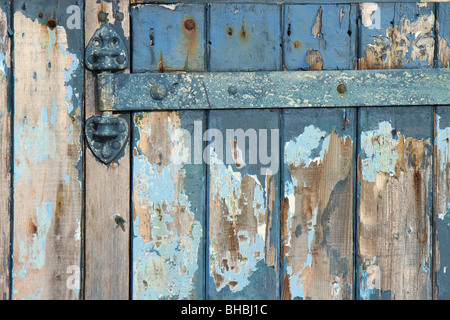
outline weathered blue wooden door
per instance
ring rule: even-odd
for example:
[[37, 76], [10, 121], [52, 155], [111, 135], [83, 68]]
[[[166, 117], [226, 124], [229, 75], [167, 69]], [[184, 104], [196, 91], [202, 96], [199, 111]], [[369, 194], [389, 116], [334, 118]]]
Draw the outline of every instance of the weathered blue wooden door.
[[[282, 299], [324, 299], [407, 298], [430, 299], [433, 293], [432, 267], [433, 185], [433, 139], [439, 139], [433, 132], [434, 107], [355, 108], [350, 105], [342, 108], [267, 109], [152, 112], [133, 113], [132, 155], [133, 247], [132, 267], [133, 298]], [[298, 5], [213, 3], [209, 4], [150, 4], [133, 6], [131, 10], [132, 72], [223, 72], [408, 68], [428, 68], [446, 63], [435, 55], [435, 10], [443, 17], [448, 15], [448, 5], [384, 4], [302, 4]], [[265, 87], [249, 74], [248, 78], [229, 87], [229, 93], [249, 100], [250, 93], [241, 91], [249, 82], [254, 88], [251, 94], [264, 93]], [[446, 295], [445, 275], [438, 271], [442, 297]], [[441, 118], [446, 112], [445, 107], [437, 110]]]
[[[450, 299], [450, 232], [449, 228], [450, 100], [450, 3], [441, 1], [413, 3], [406, 0], [379, 3], [302, 0], [271, 1], [193, 0], [183, 4], [176, 1], [128, 0], [0, 0], [0, 299], [440, 299]], [[118, 156], [106, 164], [89, 150], [89, 119], [102, 114], [130, 127], [129, 140], [123, 139]], [[108, 45], [126, 45], [129, 60], [113, 56], [125, 69], [97, 73], [88, 67], [94, 63], [85, 52], [89, 42], [100, 47], [101, 39], [94, 39], [103, 26], [109, 32]], [[113, 102], [106, 111], [104, 101]]]

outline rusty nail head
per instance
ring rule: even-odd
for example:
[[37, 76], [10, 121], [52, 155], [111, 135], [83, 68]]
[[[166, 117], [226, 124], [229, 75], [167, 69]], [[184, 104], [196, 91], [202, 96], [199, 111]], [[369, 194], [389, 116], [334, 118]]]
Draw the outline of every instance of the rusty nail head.
[[195, 28], [196, 24], [194, 20], [190, 18], [190, 19], [185, 20], [184, 25], [184, 27], [188, 30], [193, 30]]
[[99, 22], [100, 21], [106, 21], [107, 16], [105, 12], [100, 12], [98, 15]]
[[124, 14], [120, 12], [116, 14], [115, 19], [119, 21], [122, 21], [124, 18]]
[[345, 93], [346, 89], [346, 86], [343, 84], [339, 84], [337, 87], [337, 91], [342, 94]]
[[43, 17], [43, 13], [41, 11], [38, 15], [39, 18], [42, 18]]

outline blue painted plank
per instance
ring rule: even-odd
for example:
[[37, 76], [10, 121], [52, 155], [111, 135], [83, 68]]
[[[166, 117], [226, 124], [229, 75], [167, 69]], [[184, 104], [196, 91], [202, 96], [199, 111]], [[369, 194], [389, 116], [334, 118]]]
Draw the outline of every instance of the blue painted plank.
[[448, 106], [443, 107], [438, 107], [436, 111], [435, 138], [435, 169], [436, 189], [434, 194], [435, 214], [436, 241], [435, 246], [435, 267], [436, 275], [435, 298], [442, 300], [450, 300], [450, 233], [450, 190], [449, 186], [450, 158], [450, 111]]
[[[450, 190], [449, 186], [450, 150], [450, 111], [448, 106], [436, 107], [435, 136], [435, 182], [436, 187], [434, 195], [435, 215], [434, 219], [435, 223], [436, 240], [434, 244], [435, 248], [435, 268], [436, 278], [434, 298], [442, 300], [450, 300], [450, 279], [449, 275], [450, 259]], [[450, 3], [439, 3], [437, 7], [438, 41], [437, 45], [438, 53], [438, 62], [437, 66], [440, 68], [450, 68], [450, 47], [449, 43], [450, 35]]]
[[281, 33], [280, 6], [272, 5], [246, 5], [222, 4], [212, 3], [210, 9], [210, 37], [209, 41], [210, 59], [210, 71], [232, 71], [281, 70]]
[[281, 225], [282, 249], [281, 253], [282, 269], [282, 299], [325, 299], [348, 300], [353, 298], [354, 257], [353, 242], [354, 153], [356, 144], [356, 108], [327, 108], [323, 109], [283, 109], [283, 140], [282, 144], [284, 152], [283, 173], [283, 201], [281, 207]]
[[432, 289], [432, 255], [431, 250], [432, 228], [432, 165], [433, 107], [407, 107], [403, 108], [359, 108], [358, 177], [358, 216], [357, 299], [390, 299], [394, 300], [415, 299], [431, 299]]
[[132, 37], [140, 40], [138, 41], [133, 41], [132, 47], [133, 53], [133, 66], [134, 72], [141, 72], [157, 70], [161, 72], [168, 71], [205, 71], [205, 34], [204, 5], [198, 4], [180, 4], [173, 8], [161, 5], [156, 5], [134, 6], [131, 11], [132, 19]]
[[438, 38], [437, 36], [438, 63], [438, 67], [442, 67], [449, 68], [450, 66], [450, 3], [439, 3], [437, 6], [437, 32]]
[[[211, 131], [207, 135], [209, 143], [206, 150], [210, 154], [209, 169], [209, 264], [209, 270], [207, 280], [207, 299], [279, 299], [279, 293], [279, 160], [279, 111], [267, 110], [241, 110], [237, 111], [215, 110], [208, 113], [208, 127]], [[281, 34], [280, 7], [271, 5], [227, 5], [213, 3], [210, 8], [210, 71], [281, 70]], [[257, 87], [260, 83], [252, 81], [252, 85]], [[237, 82], [235, 85], [238, 91], [241, 83]]]
[[266, 110], [250, 110], [228, 111], [209, 111], [209, 130], [207, 151], [210, 155], [209, 169], [209, 267], [207, 292], [209, 299], [278, 299], [279, 223], [279, 121], [277, 112]]
[[[201, 111], [147, 112], [133, 114], [132, 151], [132, 182], [133, 224], [132, 257], [133, 299], [205, 299], [205, 239], [207, 231], [205, 227], [205, 202], [206, 184], [205, 165], [201, 158], [203, 141], [202, 136], [206, 123], [205, 113]], [[133, 33], [132, 42], [133, 53], [132, 72], [162, 72], [174, 70], [191, 71], [203, 71], [205, 66], [204, 61], [205, 9], [203, 5], [179, 5], [170, 9], [160, 5], [133, 7], [132, 16]]]
[[[433, 107], [409, 107], [405, 108], [359, 108], [359, 127], [358, 214], [357, 299], [432, 299], [432, 281], [431, 277], [432, 257], [431, 247], [432, 229], [432, 161]], [[434, 66], [434, 29], [435, 23], [434, 4], [392, 3], [375, 5], [367, 4], [360, 6], [361, 20], [361, 48], [359, 64], [360, 69], [417, 68], [428, 68]]]
[[[282, 149], [284, 153], [282, 168], [281, 238], [282, 288], [282, 299], [352, 299], [354, 288], [353, 215], [353, 189], [355, 176], [354, 153], [356, 146], [356, 108], [331, 108], [309, 109], [282, 109]], [[352, 69], [356, 56], [356, 7], [348, 5], [293, 5], [285, 7], [285, 59], [287, 69], [308, 69], [319, 70]], [[317, 89], [304, 91], [320, 96], [331, 94], [336, 88], [325, 90], [323, 94], [319, 93], [327, 81], [319, 80]], [[319, 72], [315, 71], [298, 74], [310, 74], [314, 77], [324, 75], [325, 71]], [[339, 81], [339, 77], [347, 75], [347, 71], [334, 74], [333, 81]], [[313, 53], [320, 54], [320, 59], [311, 59], [306, 56]], [[355, 81], [342, 81], [353, 86]]]
[[428, 3], [420, 6], [415, 3], [368, 3], [360, 5], [361, 26], [360, 33], [361, 39], [359, 57], [359, 69], [366, 69], [403, 68], [427, 68], [433, 66], [435, 41], [434, 36], [435, 17], [434, 12], [434, 3]]
[[284, 9], [284, 21], [285, 43], [283, 47], [285, 51], [285, 65], [288, 70], [303, 69], [303, 70], [312, 69], [326, 70], [345, 69], [353, 69], [355, 63], [356, 22], [357, 7], [346, 4], [340, 5], [287, 5]]

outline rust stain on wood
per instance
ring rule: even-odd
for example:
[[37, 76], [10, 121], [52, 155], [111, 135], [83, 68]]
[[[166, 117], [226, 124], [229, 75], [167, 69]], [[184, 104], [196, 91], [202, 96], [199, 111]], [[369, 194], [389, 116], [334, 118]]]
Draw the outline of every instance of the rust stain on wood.
[[[181, 27], [183, 35], [183, 47], [186, 54], [185, 66], [184, 67], [185, 70], [198, 68], [197, 61], [198, 61], [197, 57], [199, 53], [199, 44], [198, 40], [199, 30], [196, 23], [195, 19], [192, 17], [186, 17], [182, 22], [182, 27]], [[196, 57], [192, 60], [191, 57]], [[162, 59], [159, 60], [162, 61]]]

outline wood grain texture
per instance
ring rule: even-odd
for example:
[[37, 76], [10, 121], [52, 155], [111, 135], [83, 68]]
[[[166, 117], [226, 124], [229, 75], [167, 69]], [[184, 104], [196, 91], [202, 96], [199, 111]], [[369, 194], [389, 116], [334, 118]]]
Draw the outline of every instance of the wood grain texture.
[[69, 5], [83, 6], [80, 1], [48, 1], [18, 2], [14, 3], [14, 190], [13, 299], [79, 299], [80, 289], [68, 285], [70, 278], [69, 268], [80, 270], [81, 256], [81, 233], [83, 183], [82, 154], [82, 127], [83, 60], [82, 51], [83, 39], [81, 30], [67, 28], [66, 22], [70, 15], [66, 11]]
[[[209, 140], [207, 151], [210, 156], [209, 167], [209, 274], [207, 282], [208, 299], [279, 299], [278, 263], [279, 255], [279, 110], [241, 110], [231, 112], [223, 111], [210, 111], [208, 116]], [[279, 6], [265, 5], [235, 5], [211, 4], [210, 13], [210, 71], [281, 70], [281, 14]], [[275, 160], [268, 163], [257, 154], [261, 152]], [[252, 84], [257, 88], [260, 84], [254, 81]], [[268, 140], [263, 142], [261, 135]]]
[[383, 3], [377, 4], [369, 3], [360, 5], [361, 26], [360, 33], [360, 50], [359, 69], [423, 68], [428, 68], [434, 66], [435, 40], [435, 23], [434, 4], [430, 3], [420, 6], [415, 3]]
[[436, 113], [435, 134], [435, 181], [436, 187], [434, 196], [435, 216], [436, 242], [434, 243], [435, 249], [435, 261], [436, 282], [434, 298], [445, 300], [450, 300], [450, 276], [449, 278], [450, 256], [449, 252], [450, 244], [450, 186], [450, 141], [450, 114], [448, 105], [441, 107], [437, 107]]
[[309, 109], [299, 110], [289, 109], [283, 112], [283, 144], [284, 148], [283, 191], [284, 198], [281, 207], [281, 223], [283, 276], [282, 299], [353, 299], [353, 221], [354, 152], [356, 137], [356, 109], [330, 108], [332, 109]]
[[[131, 226], [130, 211], [130, 147], [128, 142], [123, 150], [115, 160], [107, 166], [97, 160], [86, 145], [85, 151], [86, 155], [85, 173], [86, 185], [85, 250], [85, 264], [84, 299], [89, 300], [124, 300], [130, 298], [130, 230]], [[102, 25], [97, 16], [101, 11], [107, 14], [107, 23], [111, 24], [123, 37], [127, 43], [130, 31], [129, 1], [125, 0], [100, 1], [88, 0], [85, 4], [85, 43], [87, 44], [96, 30]], [[95, 106], [97, 102], [96, 87], [96, 78], [95, 74], [86, 70], [85, 77], [85, 87], [86, 119], [93, 115], [100, 115]], [[117, 13], [123, 13], [124, 17], [122, 21], [116, 20]], [[129, 121], [130, 116], [125, 114], [120, 116]]]
[[[205, 214], [206, 184], [205, 165], [202, 159], [202, 136], [206, 122], [205, 111], [162, 111], [138, 113], [133, 114], [133, 153], [132, 157], [133, 169], [132, 184], [133, 218], [133, 259], [132, 263], [133, 291], [133, 299], [205, 299]], [[161, 5], [139, 6], [133, 8], [133, 72], [202, 71], [205, 67], [205, 7], [201, 5], [186, 5], [181, 4], [171, 9]]]
[[12, 138], [11, 125], [11, 106], [10, 102], [11, 94], [10, 88], [11, 82], [11, 65], [10, 61], [11, 47], [11, 42], [8, 34], [8, 30], [10, 14], [10, 8], [9, 1], [0, 1], [0, 74], [0, 151], [1, 155], [0, 162], [0, 257], [0, 300], [5, 300], [10, 298], [10, 278], [11, 230], [11, 177]]
[[284, 9], [284, 21], [285, 41], [284, 45], [285, 57], [285, 67], [289, 70], [294, 70], [298, 69], [307, 70], [320, 70], [353, 69], [356, 54], [355, 50], [356, 46], [355, 43], [357, 34], [356, 29], [357, 6], [345, 4], [341, 5], [287, 5]]
[[404, 108], [359, 108], [359, 116], [358, 185], [359, 189], [358, 220], [358, 285], [357, 298], [362, 299], [431, 299], [431, 262], [432, 170], [432, 131], [433, 107], [406, 107]]

